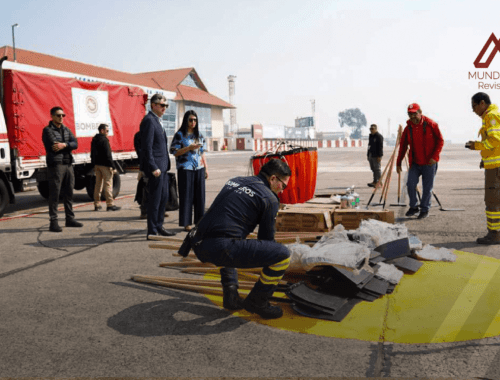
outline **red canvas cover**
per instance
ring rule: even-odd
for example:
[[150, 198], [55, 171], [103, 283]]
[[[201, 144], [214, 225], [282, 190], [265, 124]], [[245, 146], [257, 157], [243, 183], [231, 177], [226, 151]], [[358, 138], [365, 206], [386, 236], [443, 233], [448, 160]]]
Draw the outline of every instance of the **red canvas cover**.
[[255, 176], [260, 172], [261, 167], [271, 159], [281, 159], [289, 165], [292, 173], [287, 187], [279, 196], [280, 202], [290, 204], [303, 203], [314, 197], [317, 175], [317, 165], [318, 163], [317, 148], [297, 148], [282, 152], [253, 156], [251, 160]]
[[93, 135], [97, 134], [97, 127], [91, 137], [79, 137], [75, 130], [75, 119], [72, 92], [72, 88], [96, 91], [108, 91], [109, 111], [113, 129], [113, 136], [109, 136], [112, 152], [134, 152], [133, 139], [145, 114], [146, 93], [137, 87], [96, 82], [87, 82], [44, 74], [37, 74], [13, 70], [4, 70], [4, 95], [5, 115], [9, 139], [11, 148], [17, 148], [19, 157], [34, 158], [46, 154], [42, 141], [42, 130], [51, 120], [50, 109], [55, 106], [61, 106], [65, 112], [64, 124], [74, 133], [78, 140], [78, 149], [73, 153], [88, 153]]

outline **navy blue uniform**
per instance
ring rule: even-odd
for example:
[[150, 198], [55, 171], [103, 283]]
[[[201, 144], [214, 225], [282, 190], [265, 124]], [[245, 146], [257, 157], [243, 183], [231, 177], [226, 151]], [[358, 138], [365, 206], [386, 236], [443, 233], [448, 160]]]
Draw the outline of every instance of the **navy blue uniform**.
[[[159, 229], [163, 226], [166, 206], [168, 198], [168, 175], [167, 173], [170, 168], [170, 161], [167, 146], [167, 138], [159, 119], [151, 110], [142, 120], [140, 126], [140, 139], [141, 143], [140, 160], [140, 168], [148, 179], [149, 197], [147, 216], [147, 234], [156, 235]], [[157, 178], [152, 173], [158, 169], [162, 172]]]
[[[221, 267], [221, 281], [224, 286], [238, 284], [237, 273], [234, 268], [248, 268], [263, 267], [259, 281], [255, 285], [254, 292], [261, 292], [271, 295], [281, 279], [289, 265], [289, 251], [285, 246], [274, 241], [275, 227], [275, 220], [279, 207], [279, 201], [277, 195], [271, 191], [268, 181], [263, 175], [248, 177], [236, 177], [227, 182], [197, 226], [197, 231], [193, 241], [193, 248], [196, 255], [202, 262], [209, 262]], [[253, 231], [259, 224], [258, 239], [245, 239]]]

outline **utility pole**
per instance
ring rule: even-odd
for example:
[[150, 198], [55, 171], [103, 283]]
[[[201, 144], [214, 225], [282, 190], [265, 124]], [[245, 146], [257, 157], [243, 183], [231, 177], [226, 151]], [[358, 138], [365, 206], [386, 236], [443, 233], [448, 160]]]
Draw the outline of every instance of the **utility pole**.
[[311, 103], [312, 112], [313, 126], [316, 127], [315, 116], [315, 99], [311, 99], [310, 101]]
[[16, 56], [15, 41], [15, 37], [14, 28], [20, 26], [17, 23], [12, 25], [12, 31], [13, 47], [13, 52], [14, 62], [16, 62]]
[[310, 138], [315, 138], [317, 130], [316, 129], [315, 111], [315, 99], [311, 99], [310, 102], [311, 102], [312, 118], [313, 130], [313, 134], [309, 133]]
[[[232, 106], [233, 105], [235, 92], [235, 80], [236, 76], [232, 75], [228, 75], [229, 91], [229, 102]], [[232, 108], [231, 110], [230, 108], [230, 128], [229, 132], [234, 134], [234, 128], [236, 125], [236, 109]]]

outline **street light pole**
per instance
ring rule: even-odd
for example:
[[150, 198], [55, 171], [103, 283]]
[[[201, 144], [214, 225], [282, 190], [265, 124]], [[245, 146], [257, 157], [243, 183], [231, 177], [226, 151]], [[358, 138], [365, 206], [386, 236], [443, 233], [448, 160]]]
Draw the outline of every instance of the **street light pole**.
[[13, 48], [14, 62], [16, 62], [16, 56], [15, 43], [15, 39], [14, 28], [20, 26], [17, 23], [12, 25], [12, 34], [13, 44]]

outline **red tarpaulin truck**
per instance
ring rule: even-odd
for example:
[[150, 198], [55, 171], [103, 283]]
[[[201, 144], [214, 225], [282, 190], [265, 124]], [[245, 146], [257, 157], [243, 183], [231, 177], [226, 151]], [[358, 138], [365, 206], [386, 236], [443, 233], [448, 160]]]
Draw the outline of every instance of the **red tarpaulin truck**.
[[[15, 203], [15, 193], [29, 189], [36, 185], [41, 195], [48, 198], [48, 186], [46, 168], [45, 151], [42, 140], [42, 130], [51, 120], [50, 109], [55, 106], [62, 106], [66, 115], [63, 124], [71, 129], [78, 141], [78, 149], [74, 151], [75, 190], [86, 189], [89, 196], [93, 198], [95, 178], [90, 158], [91, 141], [101, 123], [107, 123], [110, 131], [108, 136], [114, 160], [120, 174], [129, 166], [137, 166], [137, 156], [134, 148], [133, 139], [145, 114], [147, 99], [155, 93], [162, 93], [168, 100], [176, 97], [174, 92], [117, 82], [11, 62], [2, 58], [0, 62], [0, 97], [2, 108], [0, 112], [0, 216], [3, 215], [9, 203]], [[120, 189], [120, 178], [118, 172], [113, 179], [113, 196], [117, 196]]]

